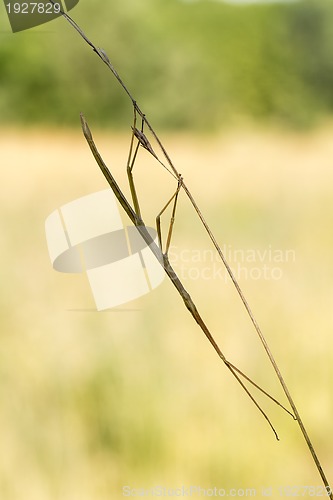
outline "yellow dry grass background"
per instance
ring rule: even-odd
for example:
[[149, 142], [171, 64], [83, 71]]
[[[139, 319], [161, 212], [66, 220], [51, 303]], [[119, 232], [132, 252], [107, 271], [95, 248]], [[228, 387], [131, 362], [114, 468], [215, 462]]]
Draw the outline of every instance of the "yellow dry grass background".
[[[113, 310], [96, 313], [86, 276], [55, 273], [50, 264], [44, 233], [44, 220], [56, 208], [81, 196], [106, 188], [106, 184], [94, 161], [80, 131], [2, 129], [0, 136], [1, 181], [0, 290], [1, 324], [0, 363], [0, 498], [8, 500], [98, 500], [123, 498], [122, 486], [150, 489], [158, 484], [169, 488], [196, 485], [206, 488], [255, 488], [259, 498], [263, 487], [274, 487], [271, 498], [280, 498], [278, 486], [322, 484], [295, 422], [258, 394], [258, 398], [276, 427], [282, 440], [278, 443], [261, 415], [230, 375], [188, 313], [172, 285], [165, 280], [161, 286], [143, 298]], [[313, 132], [292, 133], [246, 128], [210, 136], [170, 135], [163, 141], [221, 244], [228, 252], [231, 266], [238, 270], [235, 255], [256, 255], [255, 260], [241, 262], [240, 283], [276, 357], [329, 477], [333, 483], [333, 396], [332, 284], [333, 214], [333, 126], [329, 125]], [[224, 275], [184, 193], [180, 197], [171, 258], [203, 316], [228, 358], [285, 403], [283, 394], [233, 288]], [[135, 171], [145, 222], [150, 225], [175, 188], [172, 179], [142, 149]], [[129, 137], [94, 130], [97, 146], [127, 194], [125, 167]]]

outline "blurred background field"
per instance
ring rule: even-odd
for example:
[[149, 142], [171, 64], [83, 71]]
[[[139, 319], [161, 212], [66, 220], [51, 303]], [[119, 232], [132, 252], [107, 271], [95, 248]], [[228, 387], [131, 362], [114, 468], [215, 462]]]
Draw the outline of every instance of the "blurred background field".
[[[333, 77], [333, 3], [329, 0], [314, 0], [248, 5], [232, 5], [218, 1], [142, 0], [124, 0], [82, 2], [72, 11], [75, 19], [89, 36], [105, 49], [137, 100], [145, 105], [145, 110], [157, 126], [171, 129], [182, 128], [208, 131], [246, 120], [262, 121], [296, 127], [307, 127], [330, 115], [333, 109], [332, 89]], [[106, 69], [88, 47], [84, 47], [74, 30], [60, 18], [40, 27], [11, 35], [4, 8], [1, 4], [0, 62], [1, 74], [0, 122], [47, 123], [62, 125], [76, 125], [76, 111], [83, 108], [102, 123], [117, 129], [128, 124], [123, 109], [127, 102], [118, 85], [108, 77]]]
[[[107, 187], [80, 132], [78, 113], [84, 111], [103, 156], [128, 195], [126, 168], [132, 110], [105, 68], [61, 18], [43, 27], [13, 35], [1, 25], [0, 66], [1, 255], [0, 440], [0, 499], [84, 500], [122, 498], [122, 486], [148, 489], [160, 484], [168, 488], [196, 485], [205, 488], [255, 488], [259, 498], [263, 487], [274, 487], [272, 498], [280, 498], [277, 488], [292, 485], [320, 485], [320, 479], [294, 421], [258, 395], [282, 439], [278, 444], [267, 424], [219, 360], [167, 280], [151, 294], [115, 310], [96, 313], [86, 276], [58, 274], [50, 267], [43, 226], [47, 216], [62, 204]], [[239, 7], [212, 2], [135, 1], [87, 4], [82, 0], [71, 15], [106, 51], [154, 125], [225, 250], [290, 387], [329, 478], [333, 482], [332, 437], [333, 433], [332, 302], [333, 125], [331, 119], [332, 5], [324, 1]], [[230, 282], [226, 279], [184, 194], [180, 198], [171, 259], [228, 358], [285, 403], [283, 395]], [[135, 174], [145, 219], [149, 226], [174, 189], [173, 181], [142, 149]], [[242, 261], [240, 251], [256, 254], [254, 261]]]

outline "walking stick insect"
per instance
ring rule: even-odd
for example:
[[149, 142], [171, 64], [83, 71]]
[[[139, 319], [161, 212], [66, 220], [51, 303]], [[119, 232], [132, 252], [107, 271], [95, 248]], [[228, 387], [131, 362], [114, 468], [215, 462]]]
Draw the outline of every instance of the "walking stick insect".
[[[84, 135], [93, 154], [96, 161], [118, 200], [127, 214], [138, 230], [140, 234], [152, 251], [163, 267], [166, 273], [181, 296], [187, 308], [206, 336], [218, 355], [256, 406], [267, 421], [274, 433], [277, 440], [279, 440], [278, 435], [269, 418], [248, 389], [242, 379], [244, 379], [255, 387], [283, 409], [295, 419], [294, 415], [288, 410], [284, 406], [228, 360], [226, 358], [208, 329], [189, 294], [182, 284], [169, 261], [168, 252], [171, 240], [174, 221], [175, 217], [178, 195], [183, 185], [183, 180], [180, 174], [178, 175], [177, 188], [175, 192], [156, 217], [156, 222], [159, 245], [159, 248], [153, 241], [141, 216], [138, 198], [136, 191], [133, 175], [133, 169], [140, 145], [156, 158], [167, 170], [174, 178], [175, 176], [163, 163], [156, 155], [143, 131], [144, 121], [143, 118], [141, 132], [136, 127], [136, 112], [134, 107], [134, 123], [127, 166], [127, 172], [134, 210], [122, 192], [102, 158], [97, 149], [88, 125], [83, 115], [81, 113], [81, 122]], [[163, 248], [160, 221], [162, 216], [165, 211], [173, 201], [173, 205], [172, 212], [166, 244], [166, 251], [160, 255]], [[137, 143], [133, 153], [134, 137], [137, 137]]]
[[[277, 439], [277, 434], [267, 415], [256, 401], [242, 380], [246, 380], [290, 414], [297, 422], [325, 487], [328, 497], [333, 500], [333, 492], [310, 439], [297, 408], [264, 336], [236, 279], [223, 253], [191, 193], [172, 162], [170, 157], [151, 125], [115, 69], [105, 51], [93, 44], [72, 18], [62, 10], [59, 11], [62, 15], [108, 67], [131, 101], [134, 109], [134, 121], [127, 167], [127, 172], [134, 209], [122, 192], [98, 151], [95, 144], [89, 126], [81, 113], [81, 122], [84, 135], [95, 158], [106, 179], [122, 207], [156, 257], [160, 262], [166, 273], [181, 296], [185, 305], [223, 362], [239, 383], [270, 425]], [[219, 255], [234, 285], [277, 376], [290, 405], [292, 412], [288, 410], [244, 373], [227, 360], [212, 336], [188, 293], [183, 286], [169, 262], [168, 254], [172, 233], [178, 197], [181, 190], [185, 192]], [[160, 249], [153, 241], [142, 219], [137, 195], [133, 178], [133, 169], [140, 145], [152, 155], [177, 181], [176, 191], [157, 216], [156, 222]], [[173, 203], [172, 211], [165, 251], [161, 257], [162, 240], [160, 220], [167, 207]], [[167, 165], [160, 159], [153, 149], [144, 131], [145, 125], [156, 141], [163, 155]], [[137, 129], [136, 124], [137, 115], [141, 116], [142, 121], [141, 130]], [[138, 141], [134, 148], [134, 137]], [[48, 0], [54, 5], [54, 0]]]

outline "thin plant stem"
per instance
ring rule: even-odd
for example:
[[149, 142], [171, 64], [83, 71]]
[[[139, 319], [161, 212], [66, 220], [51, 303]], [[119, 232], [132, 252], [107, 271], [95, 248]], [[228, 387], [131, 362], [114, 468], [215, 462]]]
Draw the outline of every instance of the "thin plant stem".
[[[279, 381], [292, 409], [301, 431], [309, 449], [317, 469], [325, 486], [329, 498], [333, 500], [333, 494], [328, 481], [297, 408], [273, 355], [248, 303], [220, 247], [190, 191], [182, 179], [181, 187], [188, 197], [219, 255], [230, 277], [247, 312], [272, 365]], [[172, 175], [179, 181], [180, 175], [158, 136], [119, 75], [115, 69], [105, 51], [93, 44], [73, 19], [61, 9], [62, 15], [109, 68], [131, 101], [135, 112], [140, 116], [154, 138], [165, 158], [171, 170]], [[182, 296], [186, 306], [194, 318], [200, 325], [209, 340], [221, 358], [258, 407], [272, 427], [268, 418], [254, 400], [238, 376], [233, 366], [227, 361], [215, 342], [201, 318], [189, 295], [176, 277], [165, 254], [163, 255], [164, 269], [178, 290], [185, 294]], [[133, 210], [116, 184], [110, 184], [120, 203], [142, 235], [144, 226], [142, 219]], [[103, 173], [111, 176], [108, 180], [115, 182], [96, 149], [88, 140], [88, 128], [84, 119], [82, 123], [86, 138], [98, 164], [102, 169]], [[132, 131], [141, 144], [149, 150], [143, 143], [147, 137], [139, 134], [136, 128]], [[158, 157], [155, 152], [150, 151], [163, 167], [170, 171]], [[97, 159], [104, 163], [105, 171]], [[49, 0], [53, 5], [55, 0]]]

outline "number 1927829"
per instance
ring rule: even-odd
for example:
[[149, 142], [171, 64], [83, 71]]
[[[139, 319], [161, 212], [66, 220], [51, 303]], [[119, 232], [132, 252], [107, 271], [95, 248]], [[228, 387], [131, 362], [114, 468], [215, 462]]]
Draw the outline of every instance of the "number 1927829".
[[14, 3], [10, 3], [6, 4], [6, 7], [8, 14], [59, 14], [61, 10], [61, 5], [58, 3], [54, 3], [49, 2], [45, 3], [39, 2], [24, 2], [22, 3], [16, 2]]

